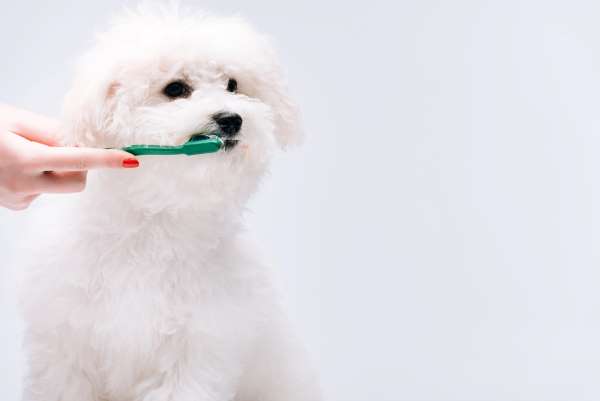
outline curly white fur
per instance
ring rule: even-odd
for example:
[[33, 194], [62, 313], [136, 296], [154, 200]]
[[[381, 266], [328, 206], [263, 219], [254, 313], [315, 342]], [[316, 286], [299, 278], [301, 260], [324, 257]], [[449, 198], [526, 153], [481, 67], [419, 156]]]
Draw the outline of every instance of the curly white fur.
[[[87, 191], [73, 198], [57, 200], [37, 211], [35, 230], [28, 235], [21, 300], [27, 325], [26, 347], [30, 363], [24, 401], [315, 401], [320, 399], [316, 377], [308, 366], [303, 350], [290, 331], [268, 271], [242, 236], [242, 218], [245, 204], [267, 169], [270, 155], [279, 146], [297, 143], [301, 136], [296, 109], [286, 93], [284, 79], [269, 41], [239, 18], [222, 18], [170, 10], [137, 10], [117, 19], [82, 61], [73, 88], [67, 97], [64, 119], [65, 143], [88, 146], [115, 147], [141, 143], [179, 144], [211, 123], [211, 115], [220, 111], [236, 112], [244, 118], [238, 145], [229, 151], [199, 156], [143, 157], [139, 170], [90, 172]], [[195, 89], [188, 99], [169, 100], [160, 91], [173, 79], [185, 80]], [[239, 82], [239, 93], [225, 91], [229, 77]]]

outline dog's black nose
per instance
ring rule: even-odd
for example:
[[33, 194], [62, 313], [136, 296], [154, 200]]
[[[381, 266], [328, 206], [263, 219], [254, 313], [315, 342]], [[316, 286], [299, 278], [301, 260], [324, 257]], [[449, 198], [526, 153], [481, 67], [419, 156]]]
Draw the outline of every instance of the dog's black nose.
[[227, 135], [233, 135], [237, 134], [240, 130], [243, 122], [242, 118], [239, 114], [235, 113], [225, 112], [220, 112], [213, 115], [212, 117], [222, 132]]

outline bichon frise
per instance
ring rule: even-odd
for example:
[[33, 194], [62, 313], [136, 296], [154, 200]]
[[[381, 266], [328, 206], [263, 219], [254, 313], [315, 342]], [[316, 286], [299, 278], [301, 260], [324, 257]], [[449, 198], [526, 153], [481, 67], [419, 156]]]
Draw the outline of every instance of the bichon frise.
[[99, 36], [93, 49], [83, 57], [75, 82], [66, 100], [63, 131], [66, 144], [117, 149], [132, 144], [178, 145], [200, 132], [218, 131], [225, 137], [226, 149], [210, 155], [142, 156], [139, 170], [102, 170], [91, 175], [85, 192], [74, 197], [56, 198], [39, 210], [34, 232], [27, 238], [29, 258], [22, 287], [22, 304], [27, 328], [26, 341], [30, 370], [25, 386], [25, 401], [313, 401], [321, 399], [317, 380], [280, 307], [269, 272], [242, 233], [242, 217], [246, 201], [256, 189], [274, 150], [298, 142], [300, 134], [297, 112], [286, 91], [283, 77], [270, 42], [239, 18], [222, 18], [188, 13], [138, 10], [116, 19], [109, 30]]

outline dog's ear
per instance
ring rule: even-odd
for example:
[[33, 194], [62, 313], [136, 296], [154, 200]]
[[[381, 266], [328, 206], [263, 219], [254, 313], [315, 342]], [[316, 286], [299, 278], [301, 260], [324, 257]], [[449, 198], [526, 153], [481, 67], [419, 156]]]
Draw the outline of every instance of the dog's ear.
[[298, 105], [291, 99], [285, 80], [280, 76], [279, 78], [263, 84], [263, 101], [271, 107], [273, 114], [274, 130], [275, 138], [279, 145], [284, 149], [293, 146], [301, 144], [303, 140], [304, 136]]
[[[257, 32], [252, 25], [238, 16], [219, 20], [219, 24], [226, 34], [233, 39], [232, 43], [240, 42], [245, 48], [236, 50], [240, 55], [248, 53], [250, 57], [246, 65], [250, 68], [241, 68], [242, 80], [242, 90], [247, 89], [250, 96], [258, 98], [271, 108], [276, 142], [284, 149], [302, 143], [303, 137], [303, 131], [301, 123], [299, 108], [292, 100], [289, 93], [283, 69], [280, 63], [276, 44], [272, 38], [267, 35]], [[242, 77], [245, 73], [248, 77]]]
[[92, 146], [101, 143], [109, 143], [117, 130], [118, 122], [114, 121], [115, 109], [120, 104], [126, 104], [126, 102], [118, 102], [120, 85], [117, 81], [111, 80], [108, 74], [102, 77], [98, 73], [95, 77], [83, 72], [77, 76], [65, 99], [63, 111], [64, 137], [67, 143], [73, 145], [83, 145]]

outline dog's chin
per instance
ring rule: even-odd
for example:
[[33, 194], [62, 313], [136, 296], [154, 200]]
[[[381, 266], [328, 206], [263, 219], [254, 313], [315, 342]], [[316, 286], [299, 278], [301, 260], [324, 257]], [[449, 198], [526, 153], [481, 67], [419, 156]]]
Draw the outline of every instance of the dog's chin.
[[229, 176], [225, 163], [220, 169], [207, 161], [185, 156], [174, 156], [169, 158], [169, 162], [160, 158], [150, 157], [141, 158], [141, 166], [138, 171], [121, 171], [111, 170], [101, 171], [102, 179], [97, 183], [99, 192], [89, 194], [97, 197], [109, 193], [119, 209], [128, 210], [132, 213], [140, 213], [144, 216], [170, 215], [177, 216], [202, 216], [207, 215], [216, 216], [225, 213], [235, 213], [247, 199], [243, 186], [248, 184], [254, 177]]
[[223, 150], [227, 151], [231, 151], [232, 150], [238, 145], [240, 141], [235, 139], [224, 139], [224, 145]]
[[258, 179], [261, 174], [252, 163], [240, 156], [241, 141], [227, 140], [224, 148], [214, 153], [194, 155], [139, 156], [140, 168], [131, 170], [107, 170], [103, 172], [107, 179], [103, 181], [103, 186], [117, 187], [125, 189], [125, 201], [136, 205], [136, 209], [189, 209], [218, 210], [235, 199], [245, 198], [246, 187]]

